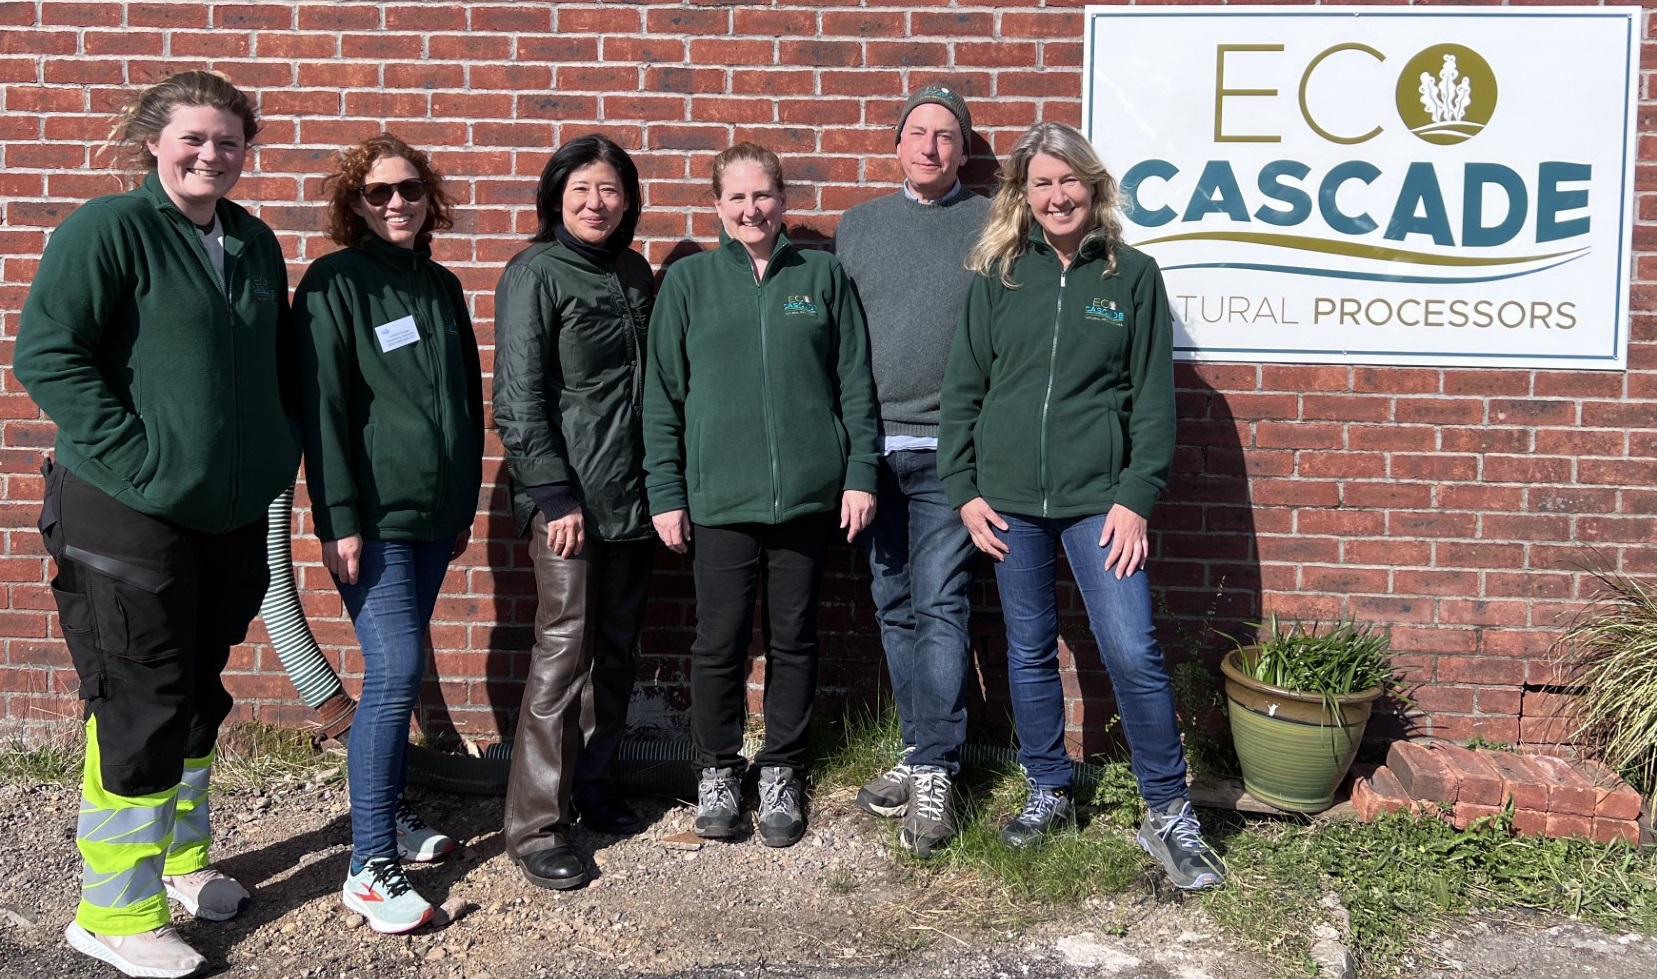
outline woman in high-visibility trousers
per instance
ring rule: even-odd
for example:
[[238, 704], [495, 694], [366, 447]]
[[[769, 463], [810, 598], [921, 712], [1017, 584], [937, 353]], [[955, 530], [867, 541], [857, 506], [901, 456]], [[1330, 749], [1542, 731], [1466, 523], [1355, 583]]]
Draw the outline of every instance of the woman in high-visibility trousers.
[[87, 746], [77, 841], [83, 860], [80, 907], [65, 936], [74, 948], [134, 976], [182, 977], [207, 964], [171, 927], [170, 897], [197, 919], [226, 920], [247, 906], [248, 891], [209, 864], [208, 787], [218, 728], [232, 706], [219, 675], [260, 605], [268, 580], [264, 554], [267, 505], [293, 478], [300, 457], [295, 426], [284, 410], [278, 379], [289, 319], [284, 258], [272, 230], [225, 197], [236, 184], [258, 123], [251, 100], [218, 74], [197, 71], [178, 74], [135, 95], [115, 121], [111, 142], [126, 154], [141, 182], [131, 192], [86, 201], [52, 234], [21, 315], [13, 372], [58, 429], [39, 525], [57, 570], [52, 589], [86, 709]]

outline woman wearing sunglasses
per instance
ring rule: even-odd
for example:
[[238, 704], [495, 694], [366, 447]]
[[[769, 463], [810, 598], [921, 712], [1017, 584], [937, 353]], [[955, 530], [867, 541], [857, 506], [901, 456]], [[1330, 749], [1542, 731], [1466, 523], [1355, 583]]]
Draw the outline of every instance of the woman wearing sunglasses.
[[411, 887], [399, 860], [436, 861], [453, 848], [453, 840], [429, 829], [402, 800], [408, 727], [425, 669], [423, 638], [449, 565], [467, 546], [481, 485], [482, 401], [479, 355], [460, 281], [431, 258], [431, 235], [452, 225], [450, 200], [426, 155], [387, 133], [342, 151], [329, 178], [328, 238], [342, 248], [310, 265], [296, 291], [307, 481], [314, 531], [322, 542], [323, 558], [355, 627], [363, 655], [363, 688], [351, 730], [348, 773], [352, 820], [352, 857], [341, 900], [380, 933], [401, 933], [429, 921], [433, 908]]

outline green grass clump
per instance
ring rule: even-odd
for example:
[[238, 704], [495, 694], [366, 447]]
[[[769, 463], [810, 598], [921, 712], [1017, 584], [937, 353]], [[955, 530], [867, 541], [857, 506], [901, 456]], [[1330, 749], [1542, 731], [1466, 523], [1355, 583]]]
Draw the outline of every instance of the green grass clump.
[[1204, 893], [1204, 904], [1218, 921], [1286, 968], [1299, 968], [1307, 962], [1310, 923], [1329, 916], [1320, 899], [1328, 890], [1337, 893], [1350, 918], [1350, 944], [1366, 975], [1402, 975], [1423, 934], [1453, 914], [1525, 909], [1568, 915], [1616, 930], [1657, 931], [1657, 861], [1622, 844], [1598, 844], [1581, 840], [1547, 840], [1513, 835], [1509, 816], [1486, 819], [1461, 832], [1440, 820], [1396, 814], [1371, 823], [1337, 822], [1293, 826], [1264, 822], [1252, 823], [1228, 840], [1226, 856], [1231, 878], [1225, 888]]
[[217, 784], [241, 787], [264, 787], [279, 781], [336, 780], [343, 777], [344, 755], [342, 751], [326, 752], [319, 750], [309, 731], [250, 720], [235, 722], [220, 734], [214, 777]]
[[32, 743], [17, 739], [0, 747], [0, 781], [45, 784], [72, 784], [80, 781], [84, 755], [83, 745], [78, 735], [57, 737], [42, 743]]
[[1607, 570], [1595, 572], [1603, 592], [1571, 625], [1561, 637], [1555, 651], [1563, 678], [1579, 690], [1576, 705], [1580, 725], [1576, 738], [1597, 748], [1602, 758], [1644, 793], [1657, 792], [1657, 587], [1631, 576]]

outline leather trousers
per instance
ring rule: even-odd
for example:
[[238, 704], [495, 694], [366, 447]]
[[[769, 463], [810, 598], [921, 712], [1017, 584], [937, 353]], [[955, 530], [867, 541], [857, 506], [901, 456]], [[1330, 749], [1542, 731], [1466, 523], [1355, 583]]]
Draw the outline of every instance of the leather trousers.
[[625, 730], [655, 548], [654, 541], [608, 542], [588, 537], [581, 553], [565, 560], [547, 548], [545, 517], [537, 514], [530, 528], [530, 553], [537, 584], [536, 636], [516, 731], [505, 809], [505, 847], [515, 858], [568, 843], [576, 795], [609, 793], [615, 755]]

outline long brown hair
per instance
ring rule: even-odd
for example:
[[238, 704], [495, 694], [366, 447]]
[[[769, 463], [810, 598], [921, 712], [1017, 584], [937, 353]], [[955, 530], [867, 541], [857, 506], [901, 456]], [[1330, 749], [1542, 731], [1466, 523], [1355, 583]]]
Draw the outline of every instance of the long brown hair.
[[426, 219], [417, 235], [417, 244], [428, 246], [435, 232], [447, 230], [453, 226], [453, 203], [443, 186], [441, 175], [432, 165], [426, 153], [412, 147], [393, 134], [383, 132], [354, 146], [343, 149], [338, 153], [334, 172], [325, 179], [324, 188], [330, 193], [326, 237], [345, 248], [361, 245], [373, 235], [365, 220], [352, 206], [359, 199], [366, 175], [377, 161], [384, 158], [400, 158], [411, 164], [427, 186], [426, 198], [429, 202]]

